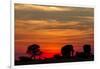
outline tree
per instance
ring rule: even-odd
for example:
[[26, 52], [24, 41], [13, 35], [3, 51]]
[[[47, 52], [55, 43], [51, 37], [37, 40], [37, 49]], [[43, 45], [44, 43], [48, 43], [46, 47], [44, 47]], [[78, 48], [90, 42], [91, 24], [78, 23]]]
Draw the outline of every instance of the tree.
[[36, 44], [31, 44], [33, 45], [28, 46], [27, 50], [27, 54], [31, 55], [31, 59], [32, 58], [36, 59], [36, 56], [40, 56], [42, 53], [40, 50], [40, 46]]
[[83, 52], [78, 53], [77, 51], [76, 56], [76, 58], [79, 60], [93, 60], [94, 58], [93, 54], [91, 52], [91, 45], [87, 44], [86, 43], [83, 47]]
[[87, 44], [86, 43], [83, 47], [83, 52], [84, 58], [90, 59], [92, 57], [91, 50], [91, 45]]
[[91, 53], [91, 46], [89, 44], [85, 44], [83, 47], [84, 54], [85, 53]]
[[72, 55], [73, 57], [73, 54], [74, 50], [72, 45], [65, 45], [65, 46], [61, 48], [61, 53], [64, 58], [71, 58]]

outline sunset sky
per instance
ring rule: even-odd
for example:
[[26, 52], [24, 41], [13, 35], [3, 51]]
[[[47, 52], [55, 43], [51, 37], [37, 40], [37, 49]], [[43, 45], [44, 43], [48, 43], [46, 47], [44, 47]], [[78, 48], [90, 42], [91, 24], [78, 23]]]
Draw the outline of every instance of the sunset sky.
[[29, 4], [15, 4], [15, 54], [16, 58], [23, 55], [26, 55], [26, 50], [28, 46], [29, 45], [33, 44], [37, 44], [40, 45], [40, 48], [43, 52], [44, 57], [51, 57], [55, 54], [59, 54], [60, 52], [61, 47], [62, 47], [66, 44], [71, 44], [73, 45], [75, 50], [78, 51], [82, 51], [82, 46], [85, 44], [91, 44], [92, 48], [93, 46], [93, 37], [94, 33], [93, 28], [94, 23], [93, 22], [93, 8], [89, 8], [71, 7], [51, 6], [44, 6]]

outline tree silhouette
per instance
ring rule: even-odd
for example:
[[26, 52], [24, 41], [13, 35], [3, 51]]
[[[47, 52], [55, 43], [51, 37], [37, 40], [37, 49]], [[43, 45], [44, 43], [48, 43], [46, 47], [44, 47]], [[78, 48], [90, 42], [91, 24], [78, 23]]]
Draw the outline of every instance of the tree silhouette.
[[83, 46], [84, 53], [91, 53], [91, 46], [87, 44]]
[[31, 59], [32, 58], [36, 59], [36, 56], [40, 56], [42, 53], [40, 50], [40, 46], [36, 44], [31, 44], [33, 45], [28, 46], [27, 50], [27, 54], [31, 55]]
[[65, 45], [65, 46], [61, 48], [61, 51], [62, 57], [67, 58], [71, 58], [73, 55], [74, 50], [72, 45]]
[[93, 56], [91, 52], [91, 45], [87, 44], [86, 43], [83, 47], [83, 52], [79, 53], [77, 51], [76, 56], [78, 60], [93, 60], [94, 57]]
[[83, 46], [83, 52], [84, 58], [91, 58], [91, 54], [92, 56], [91, 51], [91, 45], [87, 44]]

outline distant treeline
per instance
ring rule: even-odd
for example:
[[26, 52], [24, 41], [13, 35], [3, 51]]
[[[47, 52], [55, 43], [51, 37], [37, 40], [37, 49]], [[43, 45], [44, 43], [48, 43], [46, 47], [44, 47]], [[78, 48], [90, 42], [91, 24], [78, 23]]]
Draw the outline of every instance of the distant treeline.
[[73, 45], [66, 45], [61, 48], [61, 54], [56, 54], [51, 58], [46, 58], [42, 59], [43, 57], [42, 56], [43, 52], [40, 50], [40, 46], [36, 44], [31, 44], [33, 45], [29, 45], [26, 52], [29, 56], [21, 56], [20, 55], [19, 60], [15, 60], [15, 65], [24, 65], [33, 64], [37, 64], [52, 63], [57, 63], [66, 62], [70, 62], [85, 61], [93, 61], [94, 60], [94, 56], [91, 52], [91, 45], [87, 44], [83, 45], [83, 51], [81, 52], [75, 52], [74, 47], [73, 49]]

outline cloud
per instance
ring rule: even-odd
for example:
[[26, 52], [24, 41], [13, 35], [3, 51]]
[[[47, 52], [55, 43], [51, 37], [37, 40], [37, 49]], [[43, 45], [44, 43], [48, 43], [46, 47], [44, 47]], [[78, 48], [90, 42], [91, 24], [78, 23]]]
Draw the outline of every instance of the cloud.
[[63, 7], [58, 7], [54, 6], [56, 7], [52, 6], [44, 6], [38, 5], [26, 4], [14, 4], [16, 5], [15, 8], [15, 9], [20, 10], [30, 10], [30, 11], [34, 10], [38, 10], [39, 12], [39, 10], [44, 11], [70, 11], [71, 9], [70, 8], [66, 9]]
[[[84, 16], [89, 17], [93, 17], [93, 8], [82, 8], [76, 7], [78, 8], [74, 7], [63, 7], [55, 6], [57, 7], [50, 6], [40, 6], [34, 5], [30, 4], [32, 5], [28, 4], [17, 4], [19, 5], [15, 4], [15, 17], [16, 19], [27, 20], [54, 20], [58, 21], [63, 22], [71, 20], [79, 20], [83, 19], [79, 17], [86, 17]], [[43, 9], [42, 7], [45, 7], [45, 12]], [[47, 10], [51, 10], [52, 9], [52, 11], [46, 11]], [[61, 10], [63, 11], [58, 11], [57, 9]], [[51, 9], [49, 8], [51, 7]], [[39, 8], [40, 7], [42, 8]]]
[[35, 30], [48, 30], [59, 29], [57, 30], [64, 29], [62, 30], [67, 29], [71, 29], [82, 30], [80, 31], [84, 30], [82, 31], [90, 29], [92, 30], [93, 28], [93, 22], [88, 20], [86, 21], [70, 21], [62, 22], [56, 21], [52, 21], [48, 20], [50, 21], [42, 20], [37, 21], [39, 20], [16, 20], [16, 30], [20, 30], [21, 31], [22, 29], [22, 32], [25, 28], [26, 30], [24, 31], [30, 31], [31, 32]]
[[81, 44], [83, 42], [87, 42], [85, 41], [90, 42], [88, 41], [92, 39], [93, 35], [92, 35], [94, 31], [93, 30], [93, 18], [94, 20], [93, 8], [88, 8], [72, 7], [67, 7], [51, 6], [43, 6], [28, 4], [15, 4], [15, 27], [16, 25], [15, 31], [16, 37], [15, 37], [17, 42], [30, 42], [47, 43], [66, 43], [66, 41], [70, 43], [74, 42], [75, 41], [79, 42], [80, 40]]
[[92, 31], [93, 27], [93, 8], [87, 8], [71, 7], [64, 7], [54, 6], [56, 7], [52, 6], [43, 6], [28, 4], [15, 4], [15, 18], [16, 26], [17, 30], [24, 31], [22, 30], [26, 29], [26, 31], [43, 30], [48, 29], [48, 30], [59, 29], [69, 29], [84, 30], [91, 29]]

